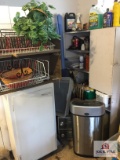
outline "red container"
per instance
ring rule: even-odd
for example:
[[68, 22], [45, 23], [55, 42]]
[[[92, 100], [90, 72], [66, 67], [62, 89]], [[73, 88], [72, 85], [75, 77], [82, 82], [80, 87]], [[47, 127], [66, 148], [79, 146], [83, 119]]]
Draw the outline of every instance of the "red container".
[[85, 58], [85, 70], [88, 71], [89, 71], [89, 55], [86, 55]]

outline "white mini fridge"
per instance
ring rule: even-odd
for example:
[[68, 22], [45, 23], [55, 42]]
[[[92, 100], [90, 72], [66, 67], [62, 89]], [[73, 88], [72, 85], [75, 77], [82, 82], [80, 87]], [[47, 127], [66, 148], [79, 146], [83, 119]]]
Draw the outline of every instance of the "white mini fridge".
[[55, 105], [54, 100], [54, 88], [53, 83], [49, 83], [45, 85], [41, 85], [27, 89], [23, 89], [23, 90], [10, 93], [3, 95], [2, 97], [4, 105], [6, 118], [8, 127], [9, 134], [10, 138], [11, 146], [15, 159], [16, 160], [36, 160], [56, 150], [57, 148], [56, 127]]

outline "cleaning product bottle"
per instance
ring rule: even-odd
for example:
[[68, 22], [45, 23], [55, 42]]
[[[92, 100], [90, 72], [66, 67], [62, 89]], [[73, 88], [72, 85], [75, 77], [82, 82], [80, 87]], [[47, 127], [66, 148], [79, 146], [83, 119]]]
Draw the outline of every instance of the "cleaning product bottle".
[[109, 11], [109, 8], [107, 8], [107, 9], [103, 16], [103, 25], [104, 29], [106, 27], [112, 27], [113, 25], [113, 13]]
[[103, 26], [103, 12], [104, 14], [103, 7], [100, 5], [92, 5], [91, 10], [90, 8], [89, 19], [89, 29], [91, 30], [92, 29], [96, 29], [104, 27]]
[[75, 13], [66, 13], [64, 18], [65, 22], [65, 32], [69, 32], [76, 29], [76, 18]]
[[114, 28], [115, 27], [120, 26], [120, 3], [116, 0], [114, 1], [113, 10], [113, 16], [114, 14], [113, 23]]

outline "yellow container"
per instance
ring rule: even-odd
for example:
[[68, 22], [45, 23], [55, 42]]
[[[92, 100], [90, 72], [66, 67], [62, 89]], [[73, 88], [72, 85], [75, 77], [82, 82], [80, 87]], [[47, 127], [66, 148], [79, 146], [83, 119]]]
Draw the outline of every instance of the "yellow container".
[[113, 20], [113, 26], [115, 27], [120, 26], [120, 2], [119, 4], [117, 0], [114, 1], [113, 10], [114, 17]]

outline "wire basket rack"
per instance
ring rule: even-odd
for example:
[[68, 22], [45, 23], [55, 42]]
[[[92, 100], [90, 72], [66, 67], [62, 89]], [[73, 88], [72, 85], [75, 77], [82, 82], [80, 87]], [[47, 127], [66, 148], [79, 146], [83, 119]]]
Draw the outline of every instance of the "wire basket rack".
[[[12, 59], [8, 60], [0, 61], [0, 74], [1, 79], [0, 84], [0, 92], [2, 92], [19, 89], [20, 88], [24, 88], [29, 86], [33, 86], [33, 85], [41, 83], [46, 80], [49, 80], [50, 76], [49, 75], [49, 61], [47, 60], [37, 60], [29, 58], [24, 58], [20, 59], [16, 58], [18, 59]], [[26, 68], [32, 71], [31, 72], [30, 74], [27, 74], [27, 72], [24, 73], [23, 70], [26, 69]], [[20, 73], [15, 73], [15, 78], [10, 78], [13, 72], [14, 71], [16, 71]], [[7, 73], [9, 73], [10, 77], [4, 77], [3, 75]], [[18, 70], [19, 68], [19, 72]], [[18, 75], [20, 76], [17, 76]]]
[[[15, 53], [18, 54], [25, 53], [36, 52], [40, 52], [39, 48], [40, 46], [40, 42], [36, 43], [38, 44], [33, 44], [31, 40], [27, 39], [23, 36], [18, 36], [15, 31], [14, 31], [10, 29], [1, 29], [0, 32], [0, 54], [5, 55], [11, 55]], [[50, 42], [49, 44], [44, 45], [43, 51], [52, 50], [53, 50], [55, 46], [54, 44]]]

